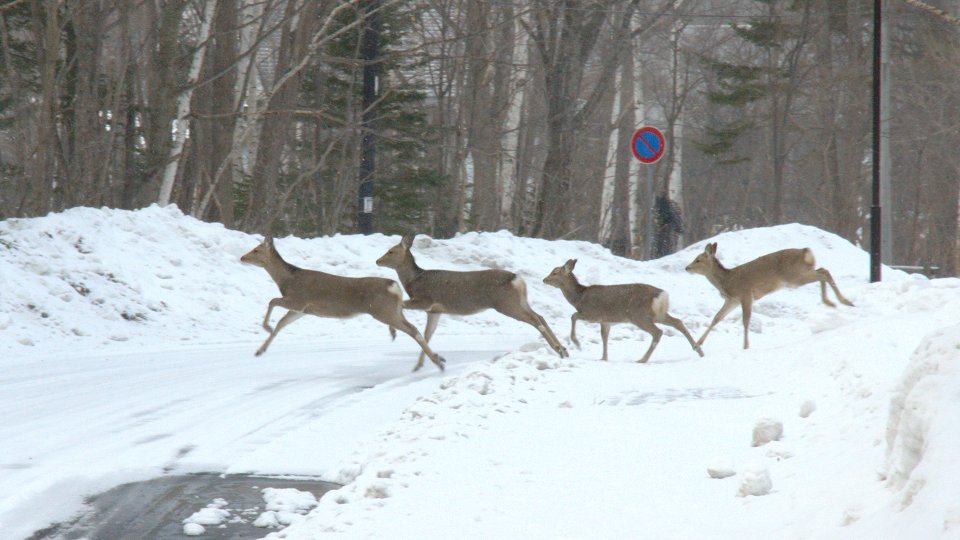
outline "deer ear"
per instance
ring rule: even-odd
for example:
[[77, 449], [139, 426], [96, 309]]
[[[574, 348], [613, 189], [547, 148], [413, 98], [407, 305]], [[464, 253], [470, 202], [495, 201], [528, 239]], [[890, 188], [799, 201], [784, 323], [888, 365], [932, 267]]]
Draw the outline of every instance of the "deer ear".
[[577, 259], [569, 259], [564, 265], [564, 267], [568, 270], [573, 270], [577, 262]]
[[711, 254], [711, 255], [715, 255], [717, 250], [717, 243], [711, 243], [706, 246], [706, 247], [705, 251]]
[[404, 234], [401, 239], [401, 243], [406, 249], [410, 249], [412, 245], [415, 235], [413, 234]]
[[265, 235], [263, 243], [270, 246], [273, 246], [274, 242], [272, 235], [268, 234], [266, 235]]

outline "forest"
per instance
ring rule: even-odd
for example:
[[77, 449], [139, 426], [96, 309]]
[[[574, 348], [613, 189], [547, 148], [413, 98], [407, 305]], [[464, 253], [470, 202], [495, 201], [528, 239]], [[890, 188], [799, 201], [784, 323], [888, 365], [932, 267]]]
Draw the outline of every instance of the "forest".
[[[0, 219], [39, 216], [77, 206], [125, 208], [175, 204], [186, 214], [248, 232], [310, 236], [365, 232], [420, 233], [447, 238], [466, 231], [509, 231], [517, 235], [595, 241], [622, 255], [648, 260], [723, 231], [798, 222], [821, 227], [866, 248], [869, 243], [871, 200], [873, 2], [856, 0], [0, 0]], [[883, 4], [889, 189], [886, 194], [891, 245], [884, 262], [935, 268], [939, 276], [956, 275], [960, 266], [960, 3], [943, 0], [886, 0]], [[665, 155], [654, 164], [642, 164], [631, 154], [632, 137], [640, 126], [656, 126], [666, 136]]]

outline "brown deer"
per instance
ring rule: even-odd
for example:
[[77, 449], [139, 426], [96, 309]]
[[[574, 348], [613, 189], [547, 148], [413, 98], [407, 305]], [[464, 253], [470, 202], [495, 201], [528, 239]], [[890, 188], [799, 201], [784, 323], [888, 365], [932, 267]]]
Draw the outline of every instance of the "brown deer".
[[[394, 269], [410, 299], [404, 302], [404, 308], [427, 311], [427, 321], [424, 336], [428, 343], [435, 330], [441, 314], [470, 315], [489, 309], [493, 309], [507, 316], [534, 326], [561, 357], [568, 357], [567, 352], [541, 316], [531, 309], [528, 303], [526, 285], [523, 279], [515, 273], [498, 269], [475, 271], [424, 270], [418, 266], [410, 249], [414, 240], [414, 235], [404, 235], [399, 244], [391, 248], [376, 261], [377, 265]], [[419, 361], [423, 361], [422, 354]]]
[[686, 268], [687, 272], [704, 275], [719, 291], [724, 299], [724, 303], [698, 341], [702, 345], [710, 331], [737, 305], [741, 306], [744, 332], [744, 350], [749, 348], [749, 326], [753, 301], [785, 287], [793, 288], [815, 282], [820, 282], [822, 302], [831, 307], [836, 306], [827, 296], [826, 288], [829, 283], [840, 303], [850, 306], [854, 305], [842, 295], [829, 271], [824, 268], [816, 268], [814, 253], [808, 248], [786, 249], [764, 255], [734, 268], [725, 268], [716, 257], [717, 243], [709, 243], [705, 248]]
[[658, 288], [644, 284], [594, 285], [586, 286], [580, 284], [573, 272], [577, 259], [572, 259], [555, 269], [542, 281], [546, 284], [559, 288], [567, 300], [577, 310], [571, 317], [571, 341], [579, 347], [580, 344], [576, 337], [576, 324], [578, 320], [600, 322], [603, 347], [602, 361], [608, 361], [608, 339], [610, 328], [615, 323], [631, 322], [648, 333], [654, 338], [647, 351], [638, 362], [643, 363], [647, 362], [662, 336], [663, 331], [658, 328], [656, 323], [664, 324], [674, 328], [683, 334], [696, 352], [703, 358], [702, 348], [694, 340], [682, 322], [668, 313], [669, 304], [668, 293]]
[[[347, 318], [361, 314], [367, 314], [389, 326], [391, 336], [395, 337], [397, 329], [411, 336], [420, 346], [423, 351], [414, 371], [422, 366], [424, 353], [439, 369], [444, 370], [445, 360], [430, 349], [427, 342], [415, 327], [402, 314], [402, 291], [396, 282], [387, 278], [371, 277], [356, 278], [340, 276], [318, 271], [300, 268], [285, 261], [276, 249], [272, 238], [267, 236], [262, 243], [241, 257], [241, 262], [264, 268], [279, 287], [282, 297], [270, 300], [262, 326], [270, 335], [257, 351], [256, 356], [263, 354], [281, 329], [306, 314], [331, 318]], [[288, 310], [273, 329], [269, 323], [272, 310], [276, 307], [281, 307]]]

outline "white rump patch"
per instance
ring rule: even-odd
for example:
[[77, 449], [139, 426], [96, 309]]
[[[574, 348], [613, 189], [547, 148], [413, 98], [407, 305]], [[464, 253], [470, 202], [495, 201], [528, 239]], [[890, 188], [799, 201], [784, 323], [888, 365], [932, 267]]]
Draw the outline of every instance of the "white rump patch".
[[811, 249], [807, 248], [804, 248], [804, 262], [811, 266], [815, 266], [816, 262], [815, 257]]
[[518, 298], [520, 302], [522, 307], [529, 309], [529, 305], [527, 301], [527, 288], [524, 280], [517, 274], [510, 282], [512, 287], [516, 290], [518, 294]]
[[389, 293], [395, 296], [399, 299], [402, 299], [402, 291], [399, 286], [396, 282], [392, 282], [387, 289]]
[[653, 299], [651, 308], [656, 318], [661, 318], [666, 314], [669, 308], [669, 296], [666, 291], [662, 291]]

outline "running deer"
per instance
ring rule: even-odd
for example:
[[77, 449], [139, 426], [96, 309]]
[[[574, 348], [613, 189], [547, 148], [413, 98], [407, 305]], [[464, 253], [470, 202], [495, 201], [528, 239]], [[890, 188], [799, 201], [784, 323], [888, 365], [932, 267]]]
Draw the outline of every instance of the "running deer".
[[737, 305], [741, 306], [744, 331], [744, 350], [749, 348], [749, 326], [753, 301], [785, 287], [793, 288], [815, 282], [820, 282], [822, 302], [831, 307], [836, 306], [827, 296], [826, 288], [829, 283], [840, 303], [850, 306], [854, 305], [843, 296], [829, 271], [824, 268], [816, 268], [814, 253], [808, 248], [786, 249], [767, 254], [734, 268], [725, 268], [716, 257], [717, 243], [709, 243], [702, 252], [686, 268], [687, 272], [704, 275], [714, 287], [718, 289], [724, 299], [724, 303], [698, 341], [702, 345], [710, 331]]
[[[396, 282], [387, 278], [371, 277], [356, 278], [340, 276], [297, 267], [285, 261], [276, 249], [272, 238], [267, 236], [262, 243], [241, 257], [241, 262], [264, 268], [280, 288], [281, 297], [270, 300], [262, 326], [270, 335], [257, 351], [256, 356], [263, 354], [281, 329], [306, 314], [331, 318], [347, 318], [366, 313], [389, 326], [391, 336], [395, 338], [397, 329], [411, 336], [420, 346], [423, 351], [414, 371], [422, 366], [424, 353], [439, 369], [444, 370], [445, 360], [430, 349], [427, 342], [415, 327], [402, 314], [402, 291]], [[269, 324], [271, 313], [275, 307], [281, 307], [288, 310], [273, 329]]]
[[[534, 326], [561, 357], [568, 357], [567, 352], [542, 317], [528, 305], [526, 284], [523, 279], [515, 273], [498, 269], [475, 271], [426, 270], [419, 267], [410, 249], [414, 240], [414, 235], [404, 235], [399, 244], [391, 248], [376, 261], [377, 265], [394, 269], [410, 299], [404, 302], [404, 308], [427, 311], [427, 320], [424, 336], [428, 343], [435, 330], [441, 314], [470, 315], [489, 309], [493, 309], [507, 316]], [[418, 362], [423, 361], [422, 354]]]
[[648, 333], [654, 338], [647, 351], [638, 362], [643, 363], [647, 362], [664, 333], [655, 323], [660, 323], [674, 328], [683, 334], [696, 352], [703, 358], [702, 348], [694, 340], [682, 322], [668, 313], [669, 298], [666, 292], [658, 288], [644, 284], [597, 285], [583, 286], [573, 273], [577, 260], [571, 259], [551, 272], [542, 282], [546, 284], [559, 288], [567, 300], [577, 310], [571, 317], [571, 341], [579, 347], [580, 343], [576, 337], [576, 322], [582, 320], [600, 323], [603, 348], [602, 361], [608, 360], [608, 339], [610, 328], [615, 323], [631, 322]]

